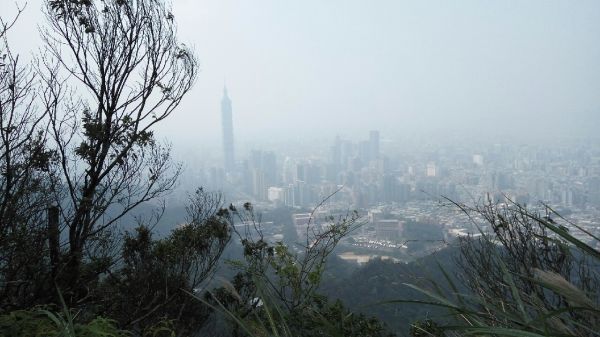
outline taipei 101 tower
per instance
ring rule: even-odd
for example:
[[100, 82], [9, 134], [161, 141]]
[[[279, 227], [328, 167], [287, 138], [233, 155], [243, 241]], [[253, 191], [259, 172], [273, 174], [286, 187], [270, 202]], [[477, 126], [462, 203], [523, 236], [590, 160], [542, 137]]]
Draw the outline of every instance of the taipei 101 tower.
[[224, 87], [224, 94], [221, 103], [222, 126], [223, 134], [224, 160], [224, 167], [226, 172], [233, 172], [235, 168], [234, 149], [233, 127], [232, 116], [232, 103], [228, 95], [227, 89], [228, 88]]

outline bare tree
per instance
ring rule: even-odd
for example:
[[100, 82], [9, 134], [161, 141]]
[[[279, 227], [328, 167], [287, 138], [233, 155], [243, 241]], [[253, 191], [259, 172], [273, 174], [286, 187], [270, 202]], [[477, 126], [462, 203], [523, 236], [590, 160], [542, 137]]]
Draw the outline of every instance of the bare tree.
[[60, 266], [63, 286], [75, 290], [81, 280], [81, 264], [87, 246], [139, 204], [161, 196], [173, 187], [181, 169], [171, 162], [169, 145], [162, 145], [153, 138], [153, 127], [171, 114], [191, 87], [196, 77], [196, 61], [190, 50], [177, 42], [175, 24], [168, 5], [159, 0], [47, 0], [44, 12], [50, 27], [41, 31], [45, 46], [38, 66], [44, 86], [43, 100], [49, 116], [51, 137], [58, 153], [61, 176], [55, 180], [54, 197], [60, 205], [61, 222], [68, 233], [67, 251]]
[[37, 295], [42, 290], [31, 285], [30, 279], [34, 277], [43, 261], [39, 256], [30, 252], [44, 253], [45, 247], [46, 229], [43, 225], [45, 221], [45, 211], [50, 200], [48, 194], [50, 187], [48, 176], [51, 172], [53, 152], [46, 147], [47, 135], [45, 131], [46, 115], [38, 110], [35, 103], [35, 93], [37, 78], [30, 66], [22, 64], [18, 54], [13, 53], [8, 43], [8, 34], [24, 8], [17, 8], [17, 14], [11, 21], [7, 22], [0, 18], [0, 196], [0, 298], [6, 298], [2, 305], [18, 305]]

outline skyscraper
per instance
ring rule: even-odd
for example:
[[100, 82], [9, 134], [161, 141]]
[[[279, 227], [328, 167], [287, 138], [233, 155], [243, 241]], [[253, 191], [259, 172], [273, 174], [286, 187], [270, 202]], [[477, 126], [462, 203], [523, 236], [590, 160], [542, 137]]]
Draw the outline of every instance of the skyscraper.
[[224, 95], [221, 101], [222, 126], [223, 134], [224, 163], [224, 167], [227, 172], [231, 172], [235, 169], [234, 148], [233, 128], [232, 115], [232, 104], [230, 99], [228, 96], [227, 88], [224, 86]]
[[369, 132], [369, 148], [370, 160], [375, 160], [379, 158], [380, 152], [380, 136], [379, 131], [375, 130]]

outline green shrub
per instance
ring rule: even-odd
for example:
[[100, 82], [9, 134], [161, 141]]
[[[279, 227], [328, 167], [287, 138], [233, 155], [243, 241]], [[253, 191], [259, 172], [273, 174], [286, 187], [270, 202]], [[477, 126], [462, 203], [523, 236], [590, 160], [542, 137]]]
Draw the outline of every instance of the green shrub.
[[[398, 300], [397, 302], [407, 302], [440, 307], [449, 311], [448, 325], [438, 326], [445, 335], [512, 336], [599, 336], [600, 326], [600, 251], [596, 248], [600, 243], [600, 239], [592, 233], [562, 217], [547, 206], [545, 217], [511, 201], [505, 204], [470, 207], [456, 204], [472, 219], [483, 219], [489, 231], [483, 231], [481, 224], [475, 223], [480, 230], [479, 236], [460, 240], [462, 250], [457, 278], [453, 278], [443, 270], [450, 291], [442, 291], [439, 282], [432, 281], [429, 288], [408, 284], [410, 288], [417, 289], [430, 299], [425, 301]], [[428, 336], [437, 334], [415, 334], [429, 329], [418, 329], [423, 324], [419, 323], [413, 326], [414, 335]], [[459, 291], [455, 279], [460, 279], [469, 291]]]
[[60, 314], [41, 308], [35, 308], [30, 310], [18, 310], [0, 316], [0, 336], [7, 337], [115, 337], [119, 337], [132, 336], [128, 332], [117, 329], [114, 321], [106, 318], [98, 317], [87, 323], [78, 323], [74, 322], [74, 315], [69, 312]]

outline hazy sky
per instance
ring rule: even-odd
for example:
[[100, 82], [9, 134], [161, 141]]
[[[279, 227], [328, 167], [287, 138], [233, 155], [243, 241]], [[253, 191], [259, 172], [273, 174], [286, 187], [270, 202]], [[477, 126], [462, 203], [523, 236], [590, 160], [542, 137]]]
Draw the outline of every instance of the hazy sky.
[[[161, 134], [179, 142], [220, 142], [220, 102], [224, 80], [232, 97], [236, 143], [254, 139], [283, 138], [300, 139], [322, 135], [365, 133], [370, 129], [381, 129], [383, 137], [404, 133], [469, 132], [475, 128], [510, 134], [529, 128], [545, 133], [566, 132], [573, 134], [595, 133], [600, 123], [600, 1], [502, 1], [292, 0], [174, 0], [174, 14], [179, 26], [180, 40], [196, 49], [201, 69], [197, 84], [180, 109], [161, 129]], [[35, 36], [33, 21], [40, 19], [38, 1], [30, 1], [27, 13], [19, 29], [29, 31], [22, 36]], [[14, 0], [0, 0], [1, 8], [12, 5]]]

